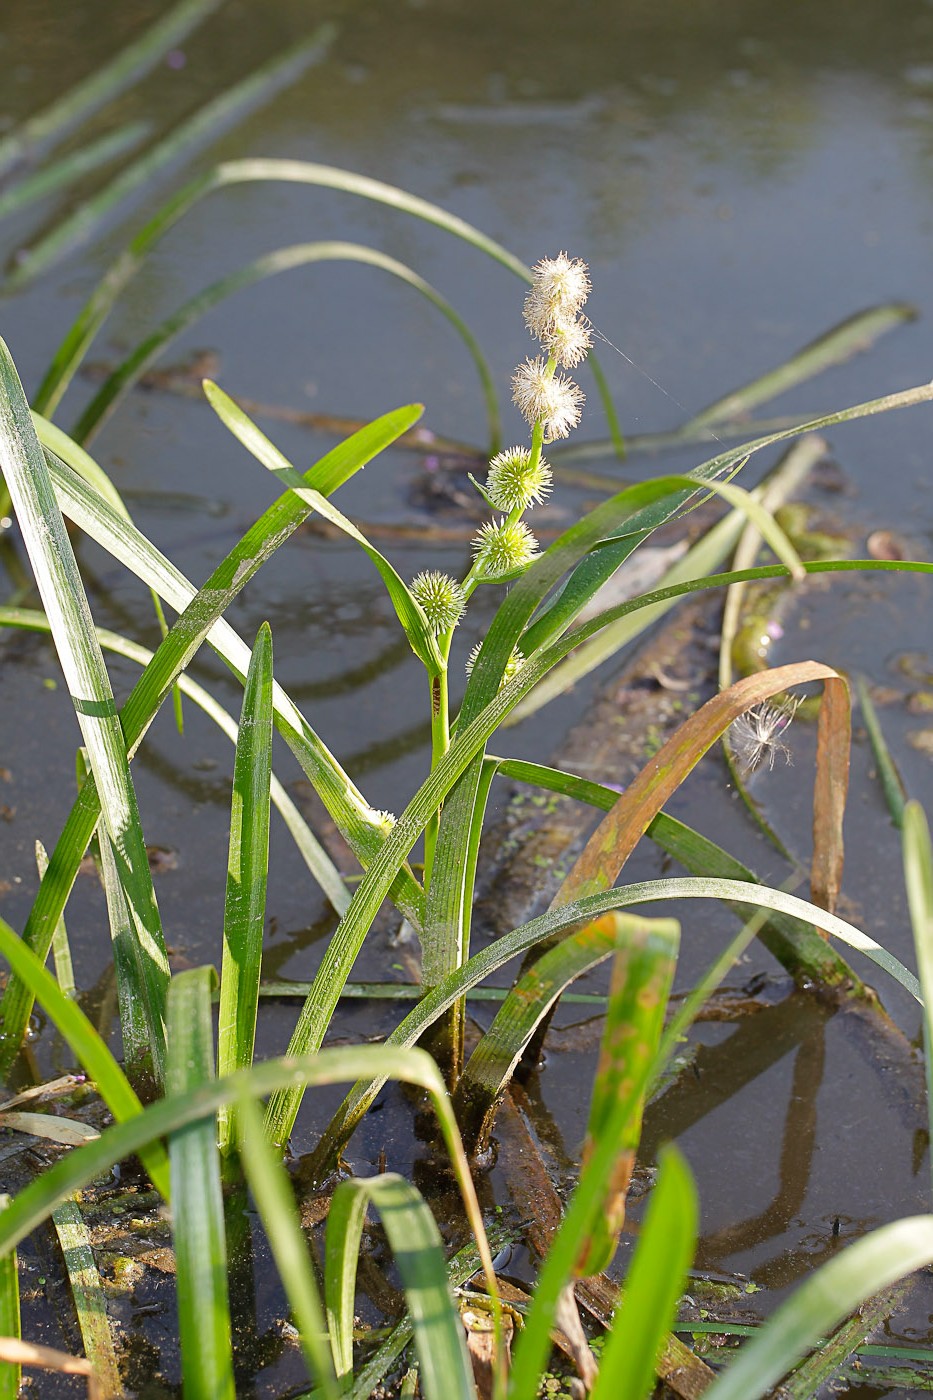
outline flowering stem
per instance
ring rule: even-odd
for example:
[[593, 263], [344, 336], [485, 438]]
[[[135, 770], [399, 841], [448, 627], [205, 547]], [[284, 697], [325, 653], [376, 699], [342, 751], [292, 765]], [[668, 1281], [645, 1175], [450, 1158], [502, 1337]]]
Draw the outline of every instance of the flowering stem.
[[[440, 672], [429, 675], [430, 692], [432, 749], [431, 764], [432, 771], [445, 755], [450, 743], [448, 683], [448, 673], [446, 663]], [[425, 890], [429, 887], [435, 852], [440, 816], [440, 808], [428, 821], [424, 833], [425, 851], [424, 880]], [[445, 637], [439, 638], [440, 649], [446, 661], [452, 630]]]

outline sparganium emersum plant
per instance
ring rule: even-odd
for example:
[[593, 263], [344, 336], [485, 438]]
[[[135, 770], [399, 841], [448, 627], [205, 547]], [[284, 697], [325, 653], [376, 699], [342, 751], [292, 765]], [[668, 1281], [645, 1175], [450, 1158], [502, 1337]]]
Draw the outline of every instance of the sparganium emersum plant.
[[[498, 515], [482, 524], [472, 541], [473, 563], [462, 582], [437, 571], [419, 573], [409, 584], [437, 639], [444, 668], [431, 676], [432, 764], [448, 750], [450, 739], [447, 670], [454, 630], [463, 617], [468, 599], [480, 584], [502, 584], [518, 578], [539, 555], [537, 538], [522, 517], [550, 494], [552, 471], [541, 452], [545, 444], [567, 436], [579, 423], [585, 396], [577, 384], [557, 370], [579, 366], [593, 344], [590, 326], [581, 313], [591, 288], [587, 264], [562, 252], [556, 258], [540, 260], [533, 270], [533, 281], [524, 303], [524, 319], [530, 333], [538, 339], [544, 352], [518, 366], [512, 378], [512, 399], [531, 429], [530, 446], [511, 446], [491, 458], [485, 483], [473, 482], [485, 501]], [[437, 830], [436, 816], [425, 832], [425, 884], [430, 880]], [[503, 683], [511, 679], [522, 664], [522, 653], [515, 649], [504, 672]], [[465, 666], [470, 675], [480, 646], [472, 650]]]

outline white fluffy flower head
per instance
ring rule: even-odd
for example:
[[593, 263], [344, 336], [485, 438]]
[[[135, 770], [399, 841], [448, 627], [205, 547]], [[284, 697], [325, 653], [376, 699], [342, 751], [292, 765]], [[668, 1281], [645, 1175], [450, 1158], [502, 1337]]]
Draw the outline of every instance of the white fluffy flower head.
[[558, 327], [576, 320], [592, 288], [586, 263], [579, 259], [571, 259], [564, 251], [553, 259], [543, 259], [533, 268], [533, 284], [526, 297], [524, 310], [525, 322], [532, 334], [543, 340]]
[[566, 377], [548, 372], [547, 362], [541, 357], [525, 361], [515, 372], [512, 380], [513, 402], [529, 424], [542, 423], [545, 443], [568, 436], [580, 421], [585, 395], [576, 383]]
[[537, 464], [533, 466], [530, 450], [514, 446], [499, 453], [490, 462], [486, 486], [486, 491], [496, 508], [507, 513], [515, 509], [523, 511], [544, 500], [550, 491], [552, 479], [551, 468], [545, 460], [539, 457]]
[[541, 337], [543, 346], [556, 357], [558, 363], [567, 368], [574, 368], [582, 362], [592, 347], [593, 335], [590, 327], [584, 318], [562, 323]]
[[522, 521], [510, 522], [504, 518], [498, 521], [488, 521], [482, 526], [472, 542], [476, 567], [479, 573], [488, 578], [499, 578], [509, 575], [531, 563], [539, 554], [536, 537]]

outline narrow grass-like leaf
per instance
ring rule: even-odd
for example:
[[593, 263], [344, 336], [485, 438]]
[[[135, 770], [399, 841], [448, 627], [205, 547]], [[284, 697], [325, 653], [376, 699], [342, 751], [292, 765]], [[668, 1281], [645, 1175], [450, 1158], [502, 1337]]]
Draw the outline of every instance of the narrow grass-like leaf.
[[[199, 591], [128, 522], [115, 518], [84, 485], [52, 458], [49, 468], [64, 508], [75, 523], [182, 612], [156, 656], [155, 664], [140, 681], [120, 714], [131, 753], [166, 693], [155, 688], [172, 684], [206, 637], [239, 678], [246, 678], [250, 651], [222, 617], [224, 610], [273, 553], [307, 517], [310, 508], [290, 493], [269, 508], [217, 568]], [[274, 686], [275, 721], [354, 852], [364, 865], [384, 839], [376, 814], [278, 685]], [[305, 473], [304, 481], [326, 497], [388, 446], [421, 415], [421, 405], [412, 405], [386, 414], [341, 443]], [[403, 910], [415, 923], [420, 922], [421, 891], [407, 869], [402, 871], [392, 896], [401, 898]]]
[[114, 853], [142, 961], [154, 1068], [160, 1078], [164, 1067], [164, 1008], [169, 969], [122, 729], [72, 548], [55, 498], [42, 449], [36, 437], [25, 396], [6, 346], [0, 341], [0, 469], [10, 492], [89, 757], [101, 803], [101, 812]]
[[921, 806], [914, 800], [905, 805], [903, 816], [903, 857], [907, 895], [924, 1003], [924, 1034], [928, 1113], [933, 1127], [933, 847], [925, 814]]
[[[132, 754], [169, 690], [208, 634], [241, 677], [248, 671], [248, 649], [222, 618], [224, 610], [260, 567], [306, 517], [308, 508], [291, 493], [271, 507], [218, 567], [199, 592], [122, 517], [107, 506], [84, 482], [50, 453], [49, 467], [61, 500], [76, 522], [183, 612], [120, 712], [128, 752]], [[365, 860], [382, 838], [374, 823], [364, 819], [371, 809], [284, 693], [275, 688], [276, 718], [352, 848]], [[86, 783], [59, 839], [23, 935], [26, 942], [44, 956], [101, 812], [96, 785]], [[421, 413], [417, 406], [389, 413], [328, 453], [305, 477], [325, 494], [337, 487], [411, 425]], [[16, 1054], [31, 1008], [31, 995], [14, 979], [5, 991], [0, 1011], [8, 1040], [0, 1046], [0, 1068]], [[403, 887], [407, 892], [406, 908], [417, 921], [420, 890], [410, 873]]]
[[336, 1374], [342, 1388], [347, 1388], [353, 1377], [353, 1350], [357, 1268], [369, 1198], [364, 1190], [344, 1190], [338, 1185], [331, 1199], [328, 1215], [325, 1248], [325, 1300], [328, 1329]]
[[[410, 1317], [405, 1317], [399, 1322], [375, 1354], [358, 1368], [354, 1377], [351, 1400], [369, 1400], [378, 1383], [385, 1377], [411, 1340], [412, 1328]], [[448, 1286], [452, 1289], [464, 1285], [476, 1274], [481, 1262], [475, 1245], [469, 1241], [447, 1264]], [[494, 1222], [489, 1228], [489, 1242], [494, 1249], [519, 1242], [520, 1232], [515, 1229], [505, 1230]], [[300, 1400], [311, 1400], [310, 1396]]]
[[612, 1108], [607, 1128], [582, 1174], [537, 1280], [533, 1303], [515, 1347], [508, 1391], [509, 1400], [523, 1400], [536, 1393], [550, 1347], [551, 1333], [556, 1321], [558, 1302], [580, 1256], [580, 1242], [590, 1235], [603, 1208], [607, 1190], [617, 1163], [617, 1139], [645, 1091], [650, 1065], [636, 1062], [631, 1078], [623, 1083], [620, 1094]]
[[[77, 1003], [64, 995], [51, 974], [29, 948], [4, 921], [0, 918], [0, 954], [30, 993], [30, 1003], [36, 998], [94, 1083], [117, 1121], [124, 1121], [139, 1114], [142, 1106], [124, 1073], [101, 1038]], [[156, 1187], [167, 1199], [169, 1189], [168, 1166], [162, 1146], [158, 1144], [146, 1150], [145, 1164]]]
[[[681, 597], [675, 594], [635, 613], [627, 613], [578, 645], [508, 716], [504, 727], [510, 727], [534, 714], [638, 638], [676, 606]], [[685, 554], [668, 568], [659, 582], [659, 590], [704, 577], [722, 564], [742, 529], [745, 518], [739, 511], [734, 510], [710, 527]], [[537, 624], [532, 623], [525, 645], [533, 646]], [[580, 607], [589, 600], [584, 589], [579, 595]], [[639, 541], [630, 541], [632, 553]]]
[[218, 6], [221, 0], [183, 0], [161, 17], [108, 63], [101, 66], [75, 87], [35, 114], [0, 140], [0, 175], [31, 154], [35, 146], [68, 136], [93, 111], [111, 100], [157, 65], [168, 51], [180, 42]]
[[145, 975], [126, 902], [120, 882], [112, 846], [105, 830], [100, 830], [98, 836], [100, 857], [99, 867], [107, 904], [119, 1009], [124, 1065], [130, 1080], [147, 1099], [159, 1088], [153, 1060], [150, 1020], [147, 1011]]
[[479, 1253], [487, 1285], [495, 1291], [495, 1278], [481, 1214], [448, 1097], [436, 1065], [424, 1051], [373, 1045], [330, 1049], [311, 1056], [266, 1061], [221, 1080], [204, 1081], [197, 1088], [156, 1101], [134, 1119], [108, 1128], [98, 1139], [55, 1163], [17, 1195], [6, 1213], [0, 1213], [0, 1255], [13, 1247], [51, 1213], [58, 1201], [127, 1156], [140, 1151], [147, 1144], [203, 1121], [213, 1122], [218, 1108], [247, 1094], [262, 1098], [284, 1084], [301, 1079], [308, 1087], [350, 1081], [378, 1070], [388, 1077], [420, 1087], [430, 1094]]
[[755, 1400], [769, 1393], [774, 1385], [790, 1370], [795, 1362], [869, 1297], [933, 1261], [933, 1215], [907, 1217], [882, 1227], [855, 1243], [813, 1273], [779, 1309], [705, 1393], [708, 1400]]
[[222, 163], [195, 178], [161, 207], [106, 272], [57, 351], [37, 393], [34, 408], [45, 414], [53, 413], [77, 369], [120, 295], [141, 267], [151, 249], [196, 203], [215, 191], [241, 183], [278, 181], [327, 188], [360, 197], [431, 223], [486, 254], [525, 281], [531, 281], [531, 271], [503, 247], [471, 225], [439, 207], [389, 184], [334, 167], [292, 160], [253, 159]]
[[108, 377], [82, 414], [73, 431], [73, 437], [80, 443], [87, 443], [127, 391], [168, 344], [213, 307], [237, 291], [274, 275], [317, 262], [348, 261], [376, 267], [399, 279], [417, 291], [441, 312], [459, 335], [474, 362], [480, 381], [487, 415], [491, 454], [498, 450], [500, 431], [497, 395], [491, 371], [479, 345], [462, 318], [436, 290], [409, 267], [375, 249], [353, 243], [331, 241], [302, 244], [280, 249], [252, 261], [198, 293], [152, 331]]
[[[256, 638], [246, 682], [235, 759], [228, 864], [224, 914], [223, 951], [218, 1020], [218, 1073], [222, 1076], [252, 1064], [262, 958], [268, 866], [272, 730], [272, 635], [267, 623], [263, 624]], [[222, 1108], [218, 1120], [218, 1141], [222, 1153], [231, 1151], [237, 1128], [227, 1108]]]
[[717, 400], [689, 419], [683, 426], [684, 432], [746, 417], [756, 407], [862, 352], [884, 333], [917, 318], [916, 308], [902, 303], [888, 303], [855, 314], [808, 344], [780, 366]]
[[137, 145], [149, 134], [152, 125], [144, 121], [134, 121], [91, 142], [75, 152], [23, 179], [0, 194], [0, 219], [21, 211], [29, 205], [66, 189], [86, 175]]
[[[384, 582], [394, 609], [415, 653], [432, 673], [440, 672], [444, 665], [434, 633], [422, 609], [391, 563], [371, 545], [356, 527], [322, 495], [307, 485], [304, 479], [282, 454], [276, 453], [280, 465], [270, 468], [277, 479], [292, 490], [307, 505], [358, 543], [373, 562]], [[224, 424], [246, 447], [263, 435], [239, 406], [212, 381], [204, 380], [204, 390], [209, 402]], [[266, 450], [259, 459], [265, 465]]]
[[696, 483], [694, 492], [686, 492], [639, 515], [631, 515], [625, 524], [605, 533], [606, 543], [580, 564], [565, 585], [541, 611], [527, 631], [523, 647], [527, 656], [562, 634], [601, 585], [640, 541], [629, 538], [634, 532], [652, 530], [697, 498], [705, 482], [733, 474], [756, 452], [775, 443], [788, 440], [844, 422], [926, 402], [933, 398], [933, 385], [928, 384], [873, 400], [765, 435], [721, 452], [692, 471], [689, 478]]
[[[877, 1354], [879, 1349], [863, 1346], [867, 1337], [886, 1324], [888, 1320], [908, 1302], [911, 1279], [898, 1283], [865, 1301], [856, 1312], [819, 1345], [782, 1383], [783, 1400], [813, 1400], [834, 1378], [842, 1379], [840, 1372], [845, 1361], [857, 1350], [860, 1354], [853, 1366], [860, 1384], [883, 1387], [885, 1383], [877, 1373], [862, 1375], [862, 1355]], [[915, 1386], [921, 1383], [910, 1372], [906, 1375], [892, 1376], [889, 1382], [893, 1390], [900, 1386]], [[929, 1387], [930, 1375], [928, 1371], [923, 1379]], [[893, 1354], [899, 1349], [891, 1348]]]
[[[51, 946], [57, 981], [60, 989], [65, 996], [74, 999], [77, 994], [69, 942], [64, 917], [58, 920], [52, 937]], [[48, 867], [48, 856], [43, 843], [36, 841], [36, 861], [40, 882]], [[43, 622], [47, 622], [42, 613]]]
[[[750, 882], [724, 878], [685, 878], [643, 882], [591, 895], [572, 904], [558, 906], [499, 939], [426, 994], [386, 1040], [385, 1045], [411, 1046], [455, 1001], [515, 957], [576, 925], [596, 918], [613, 909], [630, 907], [656, 900], [706, 898], [721, 900], [739, 906], [777, 911], [811, 926], [814, 922], [882, 967], [919, 1002], [922, 998], [918, 981], [898, 959], [854, 926], [793, 895]], [[311, 1160], [313, 1174], [321, 1178], [386, 1081], [383, 1075], [368, 1083], [355, 1085], [323, 1134]]]
[[[215, 1119], [212, 1115], [174, 1130], [169, 1137], [179, 1330], [185, 1400], [235, 1400], [226, 1259], [224, 1216]], [[177, 975], [173, 980], [168, 1000], [168, 1052], [165, 1085], [169, 1096], [181, 1096], [210, 1084], [213, 1078], [213, 1036], [211, 1006], [212, 968], [198, 968]]]
[[[580, 1250], [575, 1266], [576, 1277], [603, 1272], [611, 1264], [625, 1220], [628, 1193], [640, 1136], [645, 1100], [651, 1085], [650, 1071], [656, 1060], [679, 947], [680, 926], [670, 921], [646, 921], [618, 946], [614, 958], [609, 997], [581, 1160], [583, 1170], [596, 1153], [603, 1134], [613, 1130], [617, 1158], [604, 1190], [604, 1204], [580, 1242]], [[644, 1090], [631, 1101], [630, 1112], [622, 1124], [613, 1118], [615, 1105], [633, 1078], [644, 1084]]]
[[[0, 1336], [20, 1340], [21, 1334], [20, 1300], [17, 1253], [14, 1248], [0, 1257]], [[0, 1400], [17, 1400], [21, 1382], [21, 1366], [13, 1361], [0, 1360]], [[0, 1195], [0, 1215], [9, 1206], [11, 1197], [4, 1193]]]
[[[341, 1375], [349, 1379], [345, 1364], [347, 1343], [352, 1343], [353, 1308], [352, 1301], [362, 1231], [368, 1202], [378, 1211], [402, 1279], [407, 1304], [411, 1315], [420, 1366], [420, 1391], [427, 1400], [475, 1400], [476, 1394], [462, 1328], [449, 1288], [440, 1234], [428, 1207], [416, 1188], [396, 1173], [384, 1173], [368, 1178], [343, 1181], [334, 1193], [327, 1229], [328, 1310], [338, 1341]], [[339, 1277], [332, 1282], [329, 1275], [339, 1270]]]
[[858, 699], [886, 803], [895, 827], [902, 828], [904, 808], [907, 801], [907, 791], [889, 750], [864, 678], [860, 675], [855, 682]]
[[[531, 715], [569, 688], [638, 637], [676, 605], [677, 597], [671, 597], [633, 615], [623, 616], [581, 645], [538, 686], [513, 712], [506, 721], [509, 726]], [[658, 587], [664, 588], [706, 575], [719, 566], [735, 542], [753, 533], [760, 544], [760, 532], [744, 513], [734, 509], [707, 531], [665, 573]], [[796, 445], [752, 495], [769, 512], [773, 512], [797, 486], [812, 459], [814, 438], [810, 435]], [[536, 626], [534, 622], [526, 635], [525, 646], [533, 645]], [[720, 682], [723, 689], [732, 680], [730, 676]], [[741, 567], [736, 554], [735, 568]], [[734, 593], [731, 589], [725, 606]], [[754, 564], [754, 556], [747, 563]]]
[[337, 1400], [340, 1393], [327, 1336], [326, 1319], [314, 1270], [304, 1238], [288, 1176], [263, 1133], [261, 1113], [250, 1096], [243, 1095], [236, 1102], [241, 1164], [265, 1229], [290, 1306], [309, 1371], [323, 1400]]
[[64, 1259], [65, 1269], [75, 1306], [85, 1354], [93, 1369], [104, 1400], [118, 1400], [123, 1391], [113, 1337], [107, 1313], [106, 1299], [91, 1244], [90, 1234], [75, 1200], [71, 1197], [61, 1203], [53, 1213], [52, 1218]]
[[149, 184], [169, 164], [189, 154], [216, 135], [224, 125], [241, 119], [249, 111], [263, 104], [284, 87], [296, 80], [309, 66], [325, 57], [336, 33], [335, 27], [329, 23], [319, 26], [316, 31], [204, 105], [93, 196], [82, 203], [45, 236], [22, 251], [7, 284], [12, 290], [22, 287], [75, 248], [86, 243], [115, 208], [139, 188]]
[[659, 1177], [652, 1194], [612, 1329], [601, 1354], [599, 1374], [592, 1392], [592, 1400], [643, 1400], [653, 1388], [657, 1358], [673, 1321], [695, 1245], [698, 1219], [697, 1191], [685, 1160], [675, 1147], [669, 1145], [659, 1153]]
[[458, 1120], [468, 1148], [474, 1153], [486, 1149], [498, 1102], [534, 1032], [566, 987], [575, 979], [618, 951], [634, 946], [655, 932], [659, 942], [666, 936], [676, 947], [677, 925], [672, 921], [649, 921], [644, 918], [613, 913], [602, 917], [566, 935], [521, 975], [472, 1054], [453, 1098]]
[[[338, 914], [343, 912], [349, 903], [350, 896], [339, 872], [278, 779], [273, 773], [271, 780], [271, 800], [281, 816], [312, 876], [319, 885]], [[201, 708], [235, 745], [239, 729], [236, 721], [206, 690], [183, 673], [177, 680], [179, 690]], [[144, 668], [152, 659], [154, 653], [134, 641], [99, 626], [96, 630], [101, 647], [129, 659]], [[49, 623], [44, 614], [35, 610], [0, 608], [0, 625], [42, 632], [49, 632]], [[40, 877], [44, 875], [48, 862], [47, 856], [40, 870]], [[62, 986], [61, 974], [58, 970], [59, 982]], [[53, 937], [53, 953], [56, 945]]]

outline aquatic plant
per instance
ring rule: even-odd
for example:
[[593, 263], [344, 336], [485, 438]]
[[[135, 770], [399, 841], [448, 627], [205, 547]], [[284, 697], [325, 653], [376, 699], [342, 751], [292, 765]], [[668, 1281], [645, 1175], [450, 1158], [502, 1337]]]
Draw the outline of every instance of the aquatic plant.
[[[466, 1348], [449, 1287], [482, 1269], [494, 1316], [494, 1392], [522, 1400], [536, 1393], [555, 1325], [573, 1328], [572, 1281], [605, 1269], [615, 1254], [645, 1101], [678, 1037], [747, 941], [759, 935], [799, 979], [866, 994], [829, 936], [865, 953], [916, 995], [917, 981], [894, 957], [834, 913], [841, 871], [849, 731], [848, 688], [833, 668], [805, 661], [740, 679], [696, 711], [623, 793], [565, 772], [489, 755], [487, 745], [566, 663], [622, 625], [632, 629], [680, 597], [760, 578], [791, 578], [843, 568], [930, 570], [927, 564], [870, 560], [804, 564], [760, 500], [731, 481], [755, 451], [808, 430], [931, 399], [926, 385], [721, 451], [687, 475], [671, 474], [617, 491], [543, 550], [524, 517], [552, 488], [555, 469], [542, 452], [577, 427], [585, 396], [569, 376], [587, 357], [594, 331], [582, 314], [590, 284], [586, 265], [562, 252], [530, 269], [476, 230], [405, 192], [346, 172], [295, 161], [228, 162], [191, 182], [148, 222], [102, 280], [49, 366], [31, 413], [8, 352], [0, 353], [0, 464], [45, 613], [3, 608], [2, 623], [51, 631], [87, 751], [79, 796], [48, 861], [22, 938], [0, 921], [0, 950], [13, 971], [3, 996], [1, 1061], [11, 1067], [37, 999], [92, 1078], [117, 1123], [40, 1175], [0, 1212], [0, 1330], [17, 1331], [11, 1250], [32, 1228], [110, 1164], [138, 1151], [153, 1183], [172, 1204], [185, 1394], [234, 1394], [227, 1239], [235, 1231], [222, 1203], [240, 1162], [267, 1230], [317, 1393], [367, 1395], [414, 1332], [423, 1394], [475, 1394]], [[153, 357], [202, 312], [248, 282], [329, 257], [369, 262], [406, 281], [442, 311], [470, 349], [482, 386], [490, 440], [486, 478], [476, 486], [494, 514], [476, 532], [472, 562], [463, 579], [425, 570], [409, 582], [330, 499], [354, 474], [415, 426], [420, 406], [404, 406], [361, 428], [301, 474], [220, 386], [207, 382], [205, 396], [223, 423], [285, 490], [197, 589], [137, 529], [86, 444]], [[158, 239], [202, 197], [235, 182], [275, 179], [335, 188], [408, 211], [469, 242], [530, 283], [524, 320], [542, 348], [514, 373], [513, 400], [530, 428], [530, 444], [500, 449], [495, 389], [480, 350], [456, 312], [413, 271], [372, 250], [336, 243], [277, 250], [206, 289], [146, 336], [102, 386], [69, 435], [49, 420], [114, 303]], [[264, 626], [249, 649], [223, 617], [244, 586], [312, 512], [356, 542], [381, 577], [406, 639], [426, 674], [432, 739], [429, 775], [396, 818], [372, 806], [274, 678], [271, 630]], [[583, 973], [612, 958], [614, 969], [580, 1182], [551, 1246], [508, 1375], [492, 1258], [462, 1142], [481, 1159], [512, 1074], [563, 992]], [[131, 761], [162, 703], [177, 685], [236, 739], [215, 1053], [209, 968], [171, 975], [135, 797]], [[811, 901], [763, 886], [709, 839], [674, 822], [661, 810], [705, 752], [723, 735], [747, 727], [759, 765], [783, 750], [773, 697], [811, 681], [824, 685], [817, 742]], [[302, 1238], [281, 1158], [306, 1088], [345, 1079], [356, 1082], [313, 1150], [308, 1172], [328, 1181], [350, 1136], [388, 1077], [421, 1087], [430, 1097], [475, 1243], [449, 1270], [429, 1208], [414, 1187], [391, 1172], [336, 1188], [325, 1248], [323, 1295]], [[477, 954], [470, 949], [473, 888], [487, 796], [498, 773], [583, 800], [606, 814], [548, 910]], [[691, 1256], [697, 1206], [688, 1170], [675, 1151], [668, 1151], [598, 1375], [579, 1346], [576, 1359], [599, 1397], [648, 1391]], [[262, 959], [270, 802], [282, 813], [310, 871], [341, 916], [281, 1061], [254, 1062]], [[422, 995], [383, 1047], [320, 1049], [359, 952], [386, 897], [419, 936], [423, 958]], [[55, 940], [57, 969], [68, 983], [64, 911], [76, 872], [95, 834], [109, 917], [124, 1049], [122, 1067], [44, 962]], [[67, 516], [179, 613], [153, 655], [94, 626], [64, 521]], [[677, 924], [622, 912], [658, 898], [707, 898], [761, 911], [717, 959], [682, 1013], [663, 1029], [678, 940]], [[412, 1322], [361, 1365], [353, 1351], [355, 1272], [367, 1203], [381, 1212], [401, 1273]], [[642, 542], [711, 494], [731, 509], [681, 575], [623, 602], [600, 606], [597, 592]], [[361, 865], [352, 894], [271, 771], [272, 728], [280, 730]], [[508, 587], [484, 639], [466, 661], [468, 688], [454, 715], [447, 683], [455, 632], [477, 587]], [[534, 949], [489, 1029], [465, 1061], [465, 997], [494, 971]], [[239, 724], [185, 674], [205, 640], [245, 684]], [[689, 877], [616, 886], [626, 860], [644, 832], [679, 856]], [[859, 1254], [838, 1311], [889, 1277], [904, 1230]], [[804, 1297], [793, 1337], [779, 1326], [754, 1343], [785, 1362], [835, 1316]], [[714, 572], [747, 521], [760, 531], [779, 562]], [[138, 659], [144, 672], [119, 714], [103, 659], [104, 648]], [[13, 275], [19, 284], [76, 235], [68, 220]], [[717, 1383], [723, 1394], [740, 1394], [753, 1358]], [[927, 1258], [928, 1225], [896, 1268]], [[930, 877], [913, 874], [913, 907], [922, 907]], [[429, 1032], [443, 1073], [415, 1044]], [[423, 833], [424, 863], [411, 859]], [[910, 869], [930, 869], [922, 850]]]

